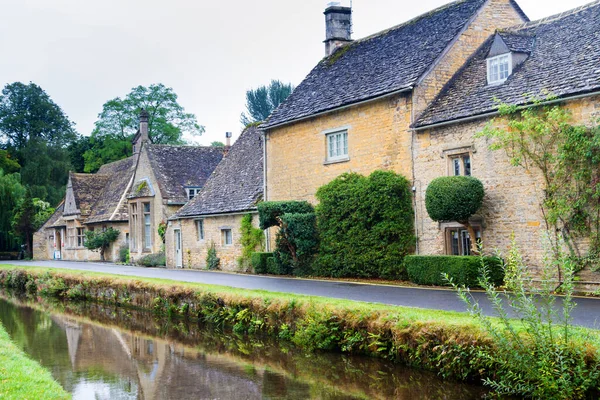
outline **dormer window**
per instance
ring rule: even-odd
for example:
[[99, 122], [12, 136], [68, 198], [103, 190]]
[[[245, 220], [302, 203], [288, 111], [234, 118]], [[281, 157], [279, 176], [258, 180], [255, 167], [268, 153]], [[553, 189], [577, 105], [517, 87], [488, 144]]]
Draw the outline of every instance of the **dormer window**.
[[191, 188], [186, 188], [188, 196], [188, 200], [191, 200], [200, 192], [201, 188], [195, 188], [189, 187]]
[[501, 84], [509, 77], [512, 72], [512, 58], [511, 53], [507, 53], [493, 57], [487, 59], [487, 77], [489, 85]]

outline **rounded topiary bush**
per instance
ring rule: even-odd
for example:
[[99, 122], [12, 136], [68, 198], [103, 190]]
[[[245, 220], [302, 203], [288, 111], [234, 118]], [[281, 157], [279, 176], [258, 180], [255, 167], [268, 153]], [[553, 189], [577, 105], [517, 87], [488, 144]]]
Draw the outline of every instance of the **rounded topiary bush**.
[[482, 204], [484, 193], [484, 189], [483, 185], [479, 179], [469, 176], [452, 176], [448, 177], [440, 177], [433, 180], [427, 188], [425, 198], [426, 208], [428, 213], [432, 220], [437, 221], [468, 221], [469, 217], [478, 211]]

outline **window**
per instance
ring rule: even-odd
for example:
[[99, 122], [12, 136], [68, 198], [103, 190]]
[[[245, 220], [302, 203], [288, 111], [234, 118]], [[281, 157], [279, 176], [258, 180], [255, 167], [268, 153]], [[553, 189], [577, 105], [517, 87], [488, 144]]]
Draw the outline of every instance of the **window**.
[[137, 238], [138, 224], [137, 203], [132, 203], [131, 206], [131, 228], [130, 226], [131, 234], [131, 250], [137, 250], [138, 236]]
[[[470, 255], [471, 244], [471, 240], [468, 231], [465, 227], [455, 227], [451, 228], [446, 228], [446, 250], [447, 254], [452, 255]], [[478, 241], [481, 240], [481, 231], [479, 227], [474, 227], [475, 233]]]
[[77, 247], [83, 247], [85, 242], [85, 237], [84, 228], [76, 228], [77, 230]]
[[489, 58], [487, 60], [488, 84], [501, 84], [509, 77], [512, 72], [512, 57], [510, 53]]
[[67, 228], [67, 246], [70, 247], [75, 247], [76, 239], [76, 229], [74, 228]]
[[200, 241], [204, 240], [205, 236], [204, 235], [204, 225], [203, 220], [197, 220], [195, 221], [196, 225], [197, 235], [198, 241]]
[[188, 200], [191, 200], [200, 192], [201, 188], [186, 188], [188, 195]]
[[150, 203], [143, 203], [143, 211], [144, 233], [144, 250], [150, 250], [152, 246], [152, 235], [151, 222]]
[[232, 237], [232, 230], [230, 229], [223, 229], [221, 230], [222, 236], [222, 244], [225, 245], [231, 245], [233, 244]]
[[347, 131], [341, 131], [330, 133], [326, 135], [327, 141], [327, 161], [333, 161], [344, 160], [348, 159], [348, 135]]
[[449, 157], [450, 165], [450, 175], [457, 176], [463, 175], [466, 176], [471, 176], [471, 162], [469, 154], [460, 154], [458, 155], [454, 155]]

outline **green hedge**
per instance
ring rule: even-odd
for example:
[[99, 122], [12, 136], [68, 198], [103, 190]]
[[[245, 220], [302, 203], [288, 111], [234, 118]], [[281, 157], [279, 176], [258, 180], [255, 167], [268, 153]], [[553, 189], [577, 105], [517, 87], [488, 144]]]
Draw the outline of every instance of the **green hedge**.
[[313, 206], [309, 203], [305, 201], [272, 201], [270, 202], [262, 202], [257, 205], [257, 207], [259, 214], [259, 225], [261, 229], [266, 229], [275, 226], [279, 226], [279, 222], [276, 218], [289, 213], [295, 214], [298, 213], [302, 214], [315, 212]]
[[254, 252], [251, 256], [251, 264], [256, 274], [262, 274], [269, 273], [267, 263], [267, 259], [273, 257], [273, 252]]
[[279, 275], [283, 275], [284, 273], [280, 269], [280, 268], [275, 259], [275, 257], [268, 257], [266, 261], [267, 266], [267, 270], [269, 274]]
[[146, 255], [140, 258], [137, 262], [137, 264], [142, 266], [149, 267], [160, 267], [166, 265], [166, 260], [165, 253], [154, 253]]
[[[441, 274], [446, 273], [453, 279], [455, 283], [469, 287], [479, 287], [478, 279], [480, 275], [481, 259], [479, 256], [418, 256], [414, 255], [405, 257], [404, 262], [410, 281], [417, 284], [426, 285], [446, 286], [448, 283]], [[503, 264], [501, 259], [497, 257], [482, 257], [488, 267], [490, 275], [491, 282], [498, 286], [503, 285], [504, 275]]]
[[439, 177], [431, 181], [426, 190], [426, 210], [433, 221], [467, 221], [481, 207], [484, 196], [484, 187], [481, 181], [474, 177], [468, 176], [450, 176], [446, 177]]

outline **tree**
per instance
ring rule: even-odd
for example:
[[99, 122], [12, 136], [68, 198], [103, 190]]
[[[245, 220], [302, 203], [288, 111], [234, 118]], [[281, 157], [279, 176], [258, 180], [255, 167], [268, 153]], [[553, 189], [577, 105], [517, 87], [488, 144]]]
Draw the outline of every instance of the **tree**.
[[226, 145], [222, 142], [218, 141], [215, 141], [211, 142], [210, 146], [215, 147], [223, 147]]
[[72, 169], [75, 172], [81, 173], [84, 172], [85, 166], [85, 161], [84, 154], [92, 148], [91, 138], [88, 136], [79, 135], [76, 140], [69, 144], [67, 148]]
[[9, 152], [5, 150], [0, 150], [0, 168], [4, 173], [9, 174], [15, 173], [19, 171], [21, 167], [17, 161], [13, 159], [13, 158]]
[[463, 225], [467, 228], [471, 241], [471, 254], [477, 254], [477, 247], [475, 230], [468, 219], [481, 208], [484, 196], [484, 188], [482, 183], [477, 178], [469, 176], [448, 176], [446, 177], [439, 177], [431, 181], [427, 188], [425, 197], [426, 209], [430, 217], [434, 221], [455, 221]]
[[20, 82], [16, 82], [5, 86], [0, 97], [0, 143], [22, 167], [20, 171], [23, 184], [30, 187], [33, 197], [39, 197], [54, 204], [58, 203], [64, 194], [64, 187], [67, 181], [70, 167], [69, 157], [66, 147], [75, 140], [77, 136], [73, 124], [64, 113], [41, 88], [33, 83], [26, 85]]
[[17, 239], [12, 229], [12, 225], [15, 210], [22, 201], [25, 194], [26, 190], [20, 183], [21, 179], [19, 173], [11, 174], [5, 174], [0, 169], [0, 251], [10, 251], [15, 250], [18, 244]]
[[95, 128], [90, 138], [91, 148], [84, 153], [85, 165], [84, 172], [95, 172], [101, 165], [128, 157], [132, 154], [131, 140], [139, 128], [139, 112], [143, 107], [149, 114], [148, 126], [149, 137], [154, 144], [184, 144], [183, 135], [186, 133], [194, 136], [201, 135], [204, 131], [204, 127], [198, 124], [194, 114], [186, 113], [183, 108], [178, 102], [178, 97], [172, 88], [168, 88], [162, 84], [153, 84], [147, 87], [141, 86], [134, 87], [124, 98], [117, 97], [106, 102], [95, 124]]
[[64, 147], [74, 140], [76, 136], [74, 125], [67, 117], [59, 106], [53, 102], [46, 92], [34, 83], [26, 85], [20, 82], [16, 82], [5, 86], [0, 97], [0, 137], [6, 147], [15, 149], [20, 152], [30, 140], [40, 140], [53, 146]]
[[12, 227], [15, 234], [25, 243], [26, 249], [26, 256], [31, 258], [32, 252], [33, 235], [36, 230], [35, 223], [35, 209], [32, 196], [31, 198], [31, 192], [28, 188], [21, 203], [16, 210], [13, 218]]
[[120, 231], [111, 227], [105, 230], [93, 231], [87, 230], [85, 233], [85, 238], [84, 245], [87, 249], [100, 252], [101, 261], [105, 261], [105, 251], [112, 243], [116, 241], [120, 234]]
[[285, 84], [278, 80], [272, 80], [268, 86], [261, 86], [256, 89], [251, 89], [246, 92], [246, 107], [247, 115], [244, 111], [239, 119], [244, 126], [258, 122], [265, 121], [268, 117], [292, 92], [294, 88], [291, 83]]

